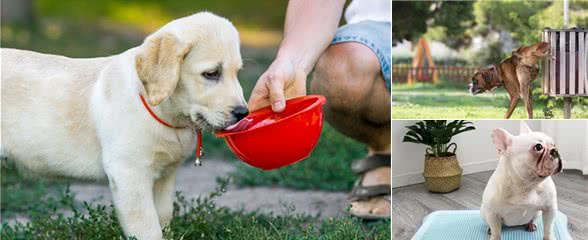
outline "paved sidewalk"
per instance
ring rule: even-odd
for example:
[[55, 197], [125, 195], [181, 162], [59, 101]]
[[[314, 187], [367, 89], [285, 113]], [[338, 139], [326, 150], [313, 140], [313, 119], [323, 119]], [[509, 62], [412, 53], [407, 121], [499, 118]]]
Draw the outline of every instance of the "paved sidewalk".
[[[294, 213], [302, 213], [314, 215], [319, 213], [322, 218], [345, 216], [344, 210], [347, 205], [347, 193], [316, 191], [301, 191], [275, 187], [259, 187], [237, 188], [233, 186], [229, 186], [224, 194], [215, 201], [218, 206], [224, 206], [234, 209], [243, 209], [247, 211], [257, 210], [264, 213], [271, 212], [278, 214], [285, 213], [285, 205], [293, 205], [295, 208]], [[180, 191], [188, 198], [197, 197], [201, 195], [205, 196], [214, 190], [217, 185], [216, 178], [226, 176], [236, 168], [233, 165], [225, 161], [219, 160], [206, 160], [201, 167], [197, 167], [189, 165], [182, 166], [179, 170], [176, 183], [176, 190]], [[104, 185], [88, 184], [72, 184], [70, 188], [76, 195], [76, 201], [96, 201], [105, 204], [110, 204], [111, 198], [108, 187]]]

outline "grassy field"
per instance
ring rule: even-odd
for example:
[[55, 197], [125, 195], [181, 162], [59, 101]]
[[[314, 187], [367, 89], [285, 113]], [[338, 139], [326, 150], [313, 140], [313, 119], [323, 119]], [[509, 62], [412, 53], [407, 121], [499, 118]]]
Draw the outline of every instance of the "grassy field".
[[36, 179], [27, 177], [23, 177], [18, 173], [16, 168], [11, 164], [4, 164], [1, 168], [0, 177], [1, 178], [0, 213], [3, 219], [14, 217], [15, 215], [31, 211], [38, 211], [43, 208], [37, 204], [39, 200], [49, 196], [55, 196], [65, 191], [67, 185], [63, 182], [59, 182], [41, 179]]
[[[495, 93], [486, 93], [475, 96], [471, 96], [465, 86], [458, 86], [446, 84], [440, 84], [436, 85], [428, 84], [394, 84], [392, 90], [392, 99], [393, 103], [392, 112], [393, 119], [502, 119], [508, 108], [509, 98], [506, 92], [502, 89], [495, 90]], [[534, 90], [534, 118], [563, 118], [563, 104], [561, 99], [548, 99], [541, 95], [538, 88]], [[585, 99], [575, 98], [572, 113], [572, 118], [588, 118], [588, 105]], [[521, 99], [511, 118], [526, 118], [527, 115]]]

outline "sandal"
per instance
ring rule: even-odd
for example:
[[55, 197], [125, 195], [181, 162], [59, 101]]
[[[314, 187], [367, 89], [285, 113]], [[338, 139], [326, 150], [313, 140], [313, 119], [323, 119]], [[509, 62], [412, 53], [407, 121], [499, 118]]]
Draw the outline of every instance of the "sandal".
[[[365, 174], [369, 171], [381, 167], [391, 167], [391, 158], [390, 154], [375, 154], [364, 159], [353, 162], [351, 169], [356, 174], [361, 175], [359, 179], [355, 183], [353, 188], [349, 196], [349, 201], [364, 201], [372, 199], [376, 197], [383, 196], [383, 199], [391, 203], [391, 184], [382, 184], [370, 186], [363, 186], [362, 184]], [[371, 213], [365, 214], [350, 213], [354, 216], [367, 220], [386, 219], [391, 217], [389, 216], [384, 216]]]

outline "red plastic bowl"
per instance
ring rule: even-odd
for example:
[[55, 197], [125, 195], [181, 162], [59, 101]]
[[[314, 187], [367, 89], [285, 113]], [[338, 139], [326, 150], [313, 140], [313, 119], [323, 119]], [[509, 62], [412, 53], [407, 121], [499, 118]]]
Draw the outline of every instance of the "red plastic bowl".
[[318, 141], [321, 131], [323, 122], [322, 107], [326, 102], [324, 96], [314, 95], [310, 95], [287, 100], [285, 110], [280, 113], [274, 113], [269, 106], [251, 113], [238, 123], [244, 122], [246, 126], [243, 130], [237, 131], [222, 131], [215, 134], [219, 137], [223, 137], [231, 150], [236, 156], [251, 166], [266, 170], [274, 169], [286, 166], [295, 163], [304, 159], [308, 156]]

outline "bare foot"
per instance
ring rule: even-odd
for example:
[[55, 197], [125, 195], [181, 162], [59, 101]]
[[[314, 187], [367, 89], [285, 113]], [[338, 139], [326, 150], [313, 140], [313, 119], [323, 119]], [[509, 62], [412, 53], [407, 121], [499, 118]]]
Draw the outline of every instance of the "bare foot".
[[[351, 202], [351, 206], [350, 213], [355, 216], [376, 215], [383, 217], [390, 217], [391, 204], [389, 200], [384, 197], [386, 196], [378, 196], [366, 200], [356, 201]], [[364, 186], [369, 186], [385, 184], [391, 184], [390, 175], [391, 167], [380, 167], [366, 172], [361, 185]]]

